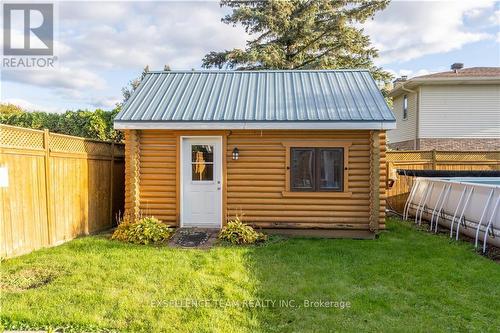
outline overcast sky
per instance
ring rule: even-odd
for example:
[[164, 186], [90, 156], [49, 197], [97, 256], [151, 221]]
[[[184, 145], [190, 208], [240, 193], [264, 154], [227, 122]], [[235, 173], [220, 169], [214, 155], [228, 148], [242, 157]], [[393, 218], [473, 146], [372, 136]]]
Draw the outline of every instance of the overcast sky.
[[[60, 112], [70, 109], [84, 108], [93, 109], [98, 108], [111, 109], [121, 98], [121, 88], [140, 73], [147, 63], [151, 69], [162, 69], [166, 63], [173, 69], [199, 69], [204, 55], [210, 51], [243, 47], [248, 37], [241, 27], [233, 27], [219, 22], [228, 9], [218, 7], [218, 2], [173, 2], [169, 1], [147, 2], [58, 2], [58, 34], [55, 41], [59, 65], [56, 70], [33, 71], [2, 71], [1, 84], [1, 100], [18, 104], [29, 109]], [[466, 67], [481, 66], [500, 66], [500, 2], [476, 0], [461, 0], [457, 1], [393, 1], [386, 9], [364, 25], [365, 30], [370, 36], [374, 45], [381, 52], [376, 64], [390, 71], [396, 76], [405, 75], [413, 76], [433, 72], [447, 70], [452, 62], [464, 62]]]

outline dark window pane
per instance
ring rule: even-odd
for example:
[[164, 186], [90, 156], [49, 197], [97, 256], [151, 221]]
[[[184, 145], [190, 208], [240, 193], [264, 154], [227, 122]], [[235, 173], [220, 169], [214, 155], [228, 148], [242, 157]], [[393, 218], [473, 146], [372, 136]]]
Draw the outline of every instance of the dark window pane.
[[209, 162], [213, 162], [213, 150], [214, 146], [210, 145], [193, 145], [191, 146], [192, 150], [192, 162], [199, 163]]
[[407, 95], [404, 95], [403, 100], [403, 119], [407, 119], [408, 115], [408, 100]]
[[196, 163], [192, 163], [192, 180], [195, 181], [213, 181], [213, 164]]
[[338, 191], [342, 190], [343, 180], [343, 149], [339, 148], [335, 149], [320, 149], [319, 160], [320, 167], [319, 178], [319, 188], [322, 190], [327, 190]]
[[313, 173], [314, 167], [314, 149], [307, 149], [291, 148], [291, 186], [293, 190], [304, 191], [310, 190], [308, 191], [314, 190], [314, 177]]

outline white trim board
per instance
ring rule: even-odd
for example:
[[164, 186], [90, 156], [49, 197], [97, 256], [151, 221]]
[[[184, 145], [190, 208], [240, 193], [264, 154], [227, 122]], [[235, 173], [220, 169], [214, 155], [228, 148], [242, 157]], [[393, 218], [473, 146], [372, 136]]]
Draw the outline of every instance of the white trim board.
[[225, 129], [229, 130], [242, 129], [255, 129], [259, 130], [272, 129], [316, 130], [326, 130], [330, 129], [335, 130], [387, 130], [396, 128], [396, 121], [340, 121], [336, 122], [318, 121], [295, 121], [281, 122], [277, 121], [239, 122], [229, 122], [211, 121], [201, 122], [151, 121], [114, 121], [114, 129], [155, 129], [196, 130], [218, 130]]

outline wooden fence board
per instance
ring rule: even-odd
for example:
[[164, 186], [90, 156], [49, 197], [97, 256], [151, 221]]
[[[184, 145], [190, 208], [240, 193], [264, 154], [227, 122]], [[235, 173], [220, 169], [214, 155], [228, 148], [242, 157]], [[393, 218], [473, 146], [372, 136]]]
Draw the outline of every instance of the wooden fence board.
[[106, 229], [112, 226], [118, 211], [123, 211], [124, 181], [124, 145], [99, 141], [4, 125], [0, 125], [0, 167], [8, 167], [9, 187], [0, 188], [0, 257], [10, 257], [26, 253], [44, 247], [60, 244], [73, 238]]
[[[500, 151], [390, 151], [386, 153], [386, 159], [388, 175], [392, 175], [394, 169], [429, 170], [465, 170], [469, 171], [474, 170], [500, 170]], [[395, 183], [387, 192], [387, 203], [389, 208], [402, 213], [412, 182], [412, 177], [400, 176], [398, 175]]]

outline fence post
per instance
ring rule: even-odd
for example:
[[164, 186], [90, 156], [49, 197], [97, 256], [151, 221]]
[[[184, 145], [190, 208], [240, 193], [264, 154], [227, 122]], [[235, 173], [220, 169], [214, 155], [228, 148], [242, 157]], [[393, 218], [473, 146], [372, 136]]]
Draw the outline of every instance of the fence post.
[[49, 144], [50, 136], [48, 129], [45, 129], [44, 132], [44, 137], [43, 137], [45, 153], [44, 155], [45, 177], [45, 185], [46, 207], [47, 226], [48, 238], [48, 245], [54, 245], [53, 232], [53, 223], [51, 210], [50, 190], [51, 186], [50, 167], [49, 162], [50, 164], [50, 148]]
[[113, 225], [113, 211], [114, 181], [114, 159], [115, 145], [114, 140], [111, 145], [111, 151], [110, 172], [110, 185], [109, 206], [109, 220], [112, 227]]
[[437, 168], [437, 153], [435, 149], [433, 149], [432, 152], [432, 170], [436, 170]]

